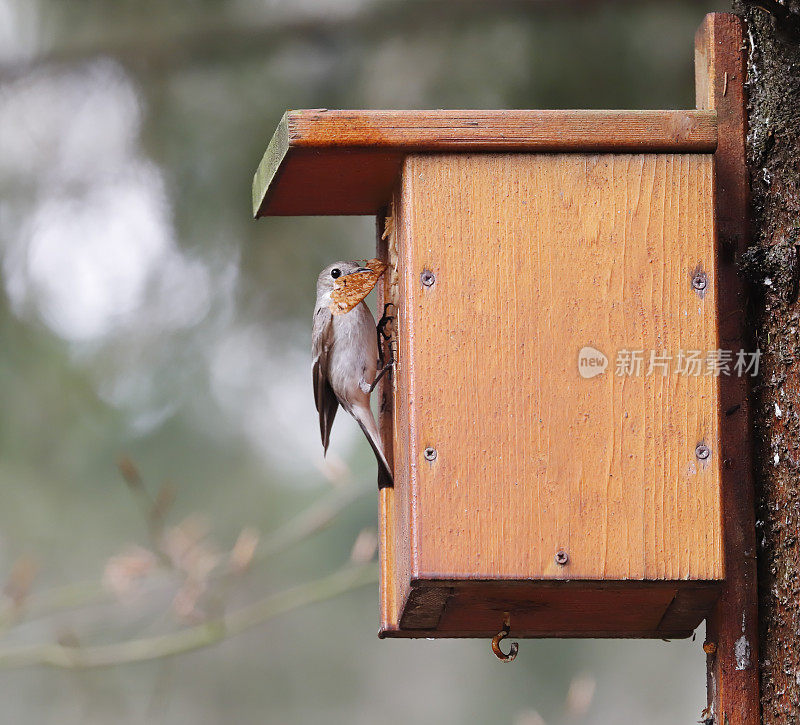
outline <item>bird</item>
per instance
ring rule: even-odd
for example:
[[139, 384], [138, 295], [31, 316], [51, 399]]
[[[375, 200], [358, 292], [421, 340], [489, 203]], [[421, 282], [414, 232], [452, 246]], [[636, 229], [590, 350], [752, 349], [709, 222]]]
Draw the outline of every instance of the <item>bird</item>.
[[328, 265], [318, 276], [312, 335], [312, 370], [315, 404], [318, 412], [323, 449], [326, 454], [334, 418], [340, 405], [354, 418], [364, 433], [375, 455], [378, 465], [378, 489], [394, 485], [393, 476], [382, 447], [379, 431], [370, 406], [370, 395], [376, 384], [391, 363], [378, 372], [379, 351], [375, 320], [364, 300], [387, 266], [378, 260], [369, 260], [364, 263], [341, 261]]

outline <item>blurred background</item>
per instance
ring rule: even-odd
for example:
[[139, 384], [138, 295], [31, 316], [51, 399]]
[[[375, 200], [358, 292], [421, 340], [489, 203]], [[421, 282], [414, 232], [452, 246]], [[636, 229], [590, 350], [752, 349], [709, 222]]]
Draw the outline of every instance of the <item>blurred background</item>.
[[705, 12], [727, 9], [725, 3], [556, 1], [230, 0], [0, 0], [0, 585], [0, 723], [510, 723], [515, 725], [644, 722], [654, 725], [697, 722], [706, 699], [702, 630], [696, 642], [524, 641], [514, 665], [498, 664], [485, 641], [378, 641], [375, 553], [376, 502], [374, 458], [352, 420], [340, 414], [326, 463], [322, 457], [311, 386], [309, 340], [316, 274], [330, 260], [372, 256], [375, 221], [369, 218], [250, 218], [250, 185], [253, 172], [283, 111], [288, 108], [650, 108], [693, 107], [693, 35]]

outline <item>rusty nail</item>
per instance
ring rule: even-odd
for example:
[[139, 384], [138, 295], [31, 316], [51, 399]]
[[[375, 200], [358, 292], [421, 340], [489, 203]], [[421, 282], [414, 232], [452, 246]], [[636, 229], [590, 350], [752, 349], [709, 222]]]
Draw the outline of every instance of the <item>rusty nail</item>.
[[695, 274], [692, 279], [692, 286], [694, 290], [699, 291], [705, 291], [707, 287], [707, 277], [705, 273], [701, 271]]
[[733, 460], [729, 458], [727, 458], [723, 460], [723, 464], [724, 468], [728, 469], [732, 469], [733, 467]]
[[429, 287], [433, 285], [436, 279], [434, 274], [429, 270], [425, 269], [421, 274], [421, 283], [425, 286]]
[[698, 444], [695, 451], [696, 457], [700, 460], [706, 460], [710, 457], [711, 453], [710, 449], [705, 444]]
[[711, 642], [707, 642], [703, 644], [703, 649], [706, 654], [712, 655], [716, 653], [717, 647], [716, 643]]
[[554, 558], [557, 565], [562, 566], [566, 565], [569, 560], [569, 556], [567, 552], [563, 549], [559, 549], [556, 553]]
[[437, 452], [435, 448], [431, 447], [427, 447], [424, 451], [423, 455], [424, 455], [425, 459], [429, 461], [434, 461], [437, 457]]

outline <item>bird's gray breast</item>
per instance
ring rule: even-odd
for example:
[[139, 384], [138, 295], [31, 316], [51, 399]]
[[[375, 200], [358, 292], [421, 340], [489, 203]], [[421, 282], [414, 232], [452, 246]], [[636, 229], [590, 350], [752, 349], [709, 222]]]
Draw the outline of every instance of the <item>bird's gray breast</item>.
[[333, 315], [332, 323], [334, 344], [329, 358], [328, 377], [332, 388], [342, 404], [368, 398], [361, 388], [362, 381], [369, 385], [375, 379], [377, 364], [377, 336], [374, 319], [366, 305], [362, 302], [349, 312], [341, 315]]

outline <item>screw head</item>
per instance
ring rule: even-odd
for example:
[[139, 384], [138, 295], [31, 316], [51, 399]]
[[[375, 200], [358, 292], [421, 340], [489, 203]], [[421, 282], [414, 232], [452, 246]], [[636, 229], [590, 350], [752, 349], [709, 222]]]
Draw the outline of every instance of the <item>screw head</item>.
[[705, 291], [707, 287], [708, 282], [706, 274], [703, 272], [698, 272], [693, 276], [692, 281], [692, 286], [694, 290], [699, 291]]
[[560, 566], [563, 566], [567, 564], [569, 560], [569, 556], [567, 552], [563, 549], [559, 549], [556, 553], [554, 557], [555, 563]]
[[421, 282], [424, 286], [428, 287], [432, 286], [435, 282], [435, 275], [429, 270], [425, 269], [421, 274]]
[[711, 453], [710, 449], [705, 444], [699, 444], [696, 448], [695, 452], [696, 456], [700, 460], [706, 460], [710, 457]]
[[423, 453], [425, 459], [429, 461], [434, 461], [437, 457], [437, 452], [435, 448], [431, 447], [427, 447]]

